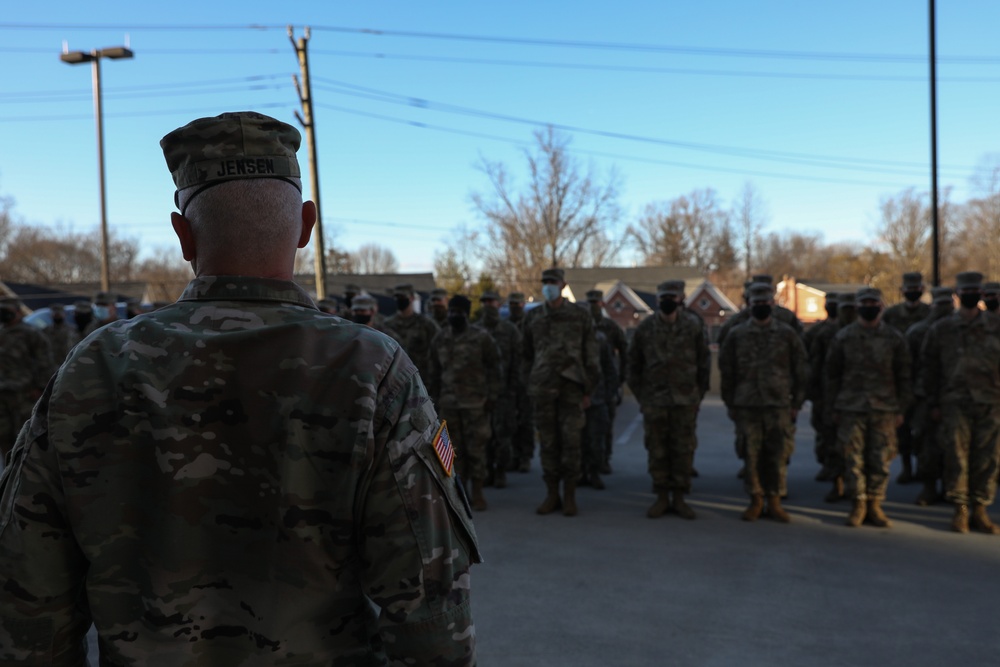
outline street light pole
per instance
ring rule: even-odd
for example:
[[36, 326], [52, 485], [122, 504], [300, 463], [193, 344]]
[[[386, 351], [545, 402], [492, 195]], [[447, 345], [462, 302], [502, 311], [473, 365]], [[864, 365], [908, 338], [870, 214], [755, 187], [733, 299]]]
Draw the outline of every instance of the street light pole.
[[101, 292], [110, 292], [110, 265], [107, 217], [103, 125], [101, 74], [100, 58], [121, 59], [131, 59], [134, 55], [132, 51], [126, 47], [111, 47], [102, 49], [95, 49], [88, 53], [81, 51], [70, 52], [64, 49], [59, 59], [69, 64], [92, 63], [93, 92], [96, 123], [101, 233]]

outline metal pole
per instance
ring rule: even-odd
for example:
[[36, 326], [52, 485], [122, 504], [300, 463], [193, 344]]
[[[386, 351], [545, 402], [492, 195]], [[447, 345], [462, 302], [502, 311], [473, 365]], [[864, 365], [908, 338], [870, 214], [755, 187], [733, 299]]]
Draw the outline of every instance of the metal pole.
[[103, 123], [100, 55], [99, 51], [93, 50], [92, 55], [93, 88], [97, 135], [97, 150], [99, 166], [100, 221], [101, 227], [101, 292], [110, 292], [109, 248], [107, 218], [105, 172], [105, 165], [103, 143]]
[[930, 112], [931, 134], [931, 204], [933, 271], [933, 286], [940, 286], [940, 256], [939, 233], [938, 198], [937, 132], [936, 105], [936, 55], [935, 34], [936, 30], [935, 11], [935, 0], [929, 0], [929, 27], [930, 41], [929, 48], [930, 70], [930, 98], [931, 105]]

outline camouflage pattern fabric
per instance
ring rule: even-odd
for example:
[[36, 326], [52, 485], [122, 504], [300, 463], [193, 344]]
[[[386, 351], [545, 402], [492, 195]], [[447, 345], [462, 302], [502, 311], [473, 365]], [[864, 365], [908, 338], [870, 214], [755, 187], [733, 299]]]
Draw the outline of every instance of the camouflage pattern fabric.
[[689, 318], [677, 316], [674, 322], [666, 322], [658, 313], [646, 318], [637, 328], [628, 351], [628, 365], [629, 385], [640, 404], [644, 416], [657, 414], [663, 408], [688, 405], [698, 405], [709, 388], [711, 354], [704, 334], [699, 326]]
[[32, 407], [41, 394], [55, 369], [48, 339], [40, 330], [22, 321], [0, 328], [0, 456], [5, 457], [11, 451], [20, 430], [31, 414]]
[[992, 504], [996, 495], [998, 466], [1000, 466], [1000, 404], [947, 404], [943, 407], [941, 429], [947, 436], [944, 452], [944, 468], [943, 475], [946, 500], [956, 504], [975, 504], [987, 506]]
[[891, 462], [896, 454], [896, 426], [897, 414], [878, 411], [859, 412], [845, 411], [838, 414], [838, 442], [843, 453], [844, 467], [845, 495], [849, 498], [857, 500], [885, 500]]
[[931, 312], [931, 305], [919, 301], [915, 303], [905, 302], [905, 301], [886, 308], [882, 316], [882, 322], [892, 327], [904, 335], [909, 328], [929, 316]]
[[398, 313], [384, 320], [384, 326], [390, 328], [398, 335], [404, 350], [416, 366], [422, 378], [428, 377], [430, 366], [430, 354], [431, 342], [440, 330], [436, 324], [430, 319], [417, 314], [406, 317]]
[[605, 442], [607, 434], [610, 429], [610, 416], [607, 402], [594, 405], [594, 403], [585, 410], [585, 425], [582, 443], [581, 460], [581, 470], [587, 474], [599, 474], [602, 466], [606, 460]]
[[943, 473], [943, 451], [938, 440], [939, 423], [933, 421], [930, 417], [925, 394], [921, 384], [921, 349], [927, 333], [934, 322], [951, 314], [952, 308], [933, 307], [930, 315], [909, 328], [906, 333], [907, 342], [910, 350], [914, 401], [907, 419], [912, 441], [912, 446], [918, 462], [918, 478], [922, 481], [928, 482], [940, 479]]
[[446, 423], [456, 450], [455, 464], [462, 480], [485, 480], [488, 474], [487, 463], [487, 446], [492, 436], [491, 413], [483, 407], [458, 407], [453, 405], [439, 408], [440, 416]]
[[786, 474], [788, 461], [785, 442], [786, 434], [791, 419], [789, 409], [785, 407], [758, 407], [754, 408], [738, 407], [731, 410], [738, 429], [746, 443], [746, 466], [744, 480], [744, 487], [747, 495], [780, 496], [783, 491], [782, 485]]
[[561, 380], [558, 390], [554, 395], [541, 395], [533, 398], [533, 414], [539, 442], [539, 453], [544, 477], [552, 479], [563, 479], [576, 480], [581, 473], [582, 437], [586, 422], [582, 403], [585, 395], [579, 384], [568, 380]]
[[[616, 396], [627, 377], [627, 356], [628, 342], [624, 331], [614, 320], [602, 316], [595, 323], [595, 328], [602, 332], [607, 338], [613, 350], [615, 368], [618, 377], [613, 388]], [[605, 459], [604, 463], [609, 463], [613, 448], [613, 427], [617, 412], [618, 400], [611, 400], [606, 404], [608, 415], [603, 447]]]
[[721, 393], [724, 403], [729, 407], [789, 407], [799, 410], [805, 398], [807, 373], [805, 348], [800, 338], [792, 328], [772, 318], [767, 324], [762, 325], [753, 320], [733, 329], [720, 350]]
[[505, 470], [509, 466], [513, 456], [514, 440], [517, 427], [517, 394], [523, 392], [523, 382], [521, 376], [522, 345], [520, 332], [516, 326], [500, 318], [498, 311], [484, 306], [479, 326], [493, 338], [500, 352], [501, 368], [501, 391], [492, 412], [493, 435], [488, 448], [487, 459], [489, 466]]
[[[794, 313], [794, 312], [782, 306], [776, 304], [772, 306], [772, 317], [776, 320], [789, 326], [802, 338], [805, 332], [801, 322]], [[720, 330], [717, 341], [720, 349], [729, 333], [736, 327], [751, 321], [752, 317], [750, 308], [744, 308], [730, 318], [725, 322]]]
[[292, 282], [236, 277], [205, 277], [192, 280], [179, 301], [154, 312], [104, 327], [77, 346], [49, 385], [0, 480], [0, 660], [6, 664], [82, 665], [87, 627], [96, 624], [104, 664], [182, 665], [474, 665], [475, 633], [470, 611], [469, 564], [481, 561], [470, 513], [431, 445], [438, 428], [437, 416], [412, 363], [388, 337], [319, 312], [306, 294]]
[[79, 332], [75, 328], [64, 322], [58, 325], [54, 324], [44, 328], [43, 333], [49, 342], [53, 363], [53, 369], [64, 361], [70, 350], [74, 346], [79, 342], [80, 338]]
[[873, 328], [867, 328], [859, 321], [841, 329], [834, 338], [826, 356], [824, 396], [829, 410], [863, 413], [872, 411], [903, 414], [912, 402], [911, 357], [905, 338], [895, 329], [881, 322]]
[[685, 405], [659, 408], [655, 413], [644, 414], [644, 444], [647, 451], [648, 471], [652, 478], [655, 491], [679, 491], [685, 494], [690, 493], [691, 481], [691, 471], [695, 451], [697, 446], [696, 425], [698, 410], [698, 405]]

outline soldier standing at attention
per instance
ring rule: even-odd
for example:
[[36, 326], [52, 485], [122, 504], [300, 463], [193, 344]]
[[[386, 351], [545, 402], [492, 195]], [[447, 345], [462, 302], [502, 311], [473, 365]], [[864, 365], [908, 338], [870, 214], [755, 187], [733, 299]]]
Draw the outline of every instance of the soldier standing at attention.
[[912, 399], [909, 351], [904, 337], [896, 330], [880, 321], [883, 306], [881, 291], [866, 287], [856, 294], [858, 320], [837, 333], [827, 354], [825, 395], [829, 397], [830, 420], [837, 425], [837, 444], [844, 453], [846, 490], [854, 503], [846, 524], [856, 528], [865, 520], [878, 528], [892, 525], [880, 506], [886, 495], [890, 463], [895, 455], [896, 432]]
[[292, 278], [295, 250], [309, 242], [316, 207], [301, 200], [296, 128], [255, 112], [240, 112], [196, 120], [166, 136], [160, 143], [177, 187], [172, 223], [185, 257], [197, 274], [177, 301], [145, 316], [105, 326], [74, 349], [37, 405], [18, 441], [0, 487], [0, 660], [7, 664], [86, 665], [86, 632], [95, 624], [104, 665], [292, 663], [302, 665], [352, 664], [473, 665], [476, 661], [469, 587], [470, 563], [480, 561], [474, 531], [453, 476], [453, 452], [412, 362], [393, 341], [368, 329], [322, 314]]
[[456, 464], [461, 479], [471, 481], [472, 507], [479, 512], [488, 509], [483, 490], [487, 474], [487, 461], [486, 450], [492, 434], [491, 414], [501, 391], [501, 362], [497, 345], [486, 331], [470, 325], [468, 318], [472, 307], [469, 299], [461, 295], [454, 295], [448, 303], [448, 327], [440, 331], [433, 340], [430, 353], [429, 391], [442, 419], [446, 422], [456, 448]]
[[603, 333], [612, 350], [614, 364], [616, 371], [617, 378], [604, 378], [608, 390], [614, 398], [606, 403], [608, 418], [603, 448], [605, 460], [601, 464], [601, 473], [610, 475], [613, 438], [613, 427], [622, 386], [626, 379], [628, 342], [625, 334], [621, 327], [611, 318], [604, 316], [603, 311], [605, 304], [603, 300], [603, 292], [599, 290], [591, 290], [586, 293], [587, 301], [595, 323], [595, 328]]
[[923, 488], [916, 500], [916, 504], [922, 506], [932, 505], [943, 497], [938, 491], [938, 483], [943, 477], [943, 451], [939, 435], [939, 423], [931, 420], [928, 414], [926, 394], [920, 381], [922, 363], [921, 350], [927, 333], [932, 325], [939, 320], [954, 313], [954, 290], [949, 287], [933, 287], [932, 292], [932, 306], [930, 315], [908, 329], [906, 335], [911, 357], [914, 400], [915, 404], [912, 410], [914, 418], [910, 423], [914, 451], [918, 463], [916, 476], [923, 483]]
[[398, 343], [402, 346], [402, 342], [398, 334], [376, 320], [375, 316], [377, 312], [377, 303], [374, 297], [366, 294], [360, 294], [352, 298], [351, 314], [350, 319], [355, 323], [367, 326], [388, 336]]
[[447, 290], [440, 288], [436, 288], [431, 291], [429, 300], [430, 306], [427, 316], [431, 318], [440, 329], [442, 329], [448, 326], [448, 297]]
[[385, 319], [385, 325], [390, 328], [398, 334], [403, 345], [404, 351], [410, 356], [420, 373], [422, 378], [426, 378], [429, 371], [429, 362], [431, 342], [440, 329], [430, 318], [424, 317], [415, 312], [414, 303], [415, 294], [411, 285], [407, 284], [396, 285], [394, 290], [397, 312], [393, 315]]
[[[884, 323], [895, 328], [904, 335], [910, 327], [924, 319], [930, 314], [931, 306], [921, 301], [925, 290], [921, 272], [908, 272], [903, 274], [900, 291], [905, 301], [886, 309], [881, 319]], [[898, 430], [899, 454], [903, 469], [897, 479], [899, 484], [907, 484], [914, 480], [913, 469], [913, 462], [915, 455], [913, 448], [910, 422], [915, 418], [913, 414], [905, 414], [903, 423]]]
[[353, 299], [361, 293], [361, 289], [359, 285], [350, 283], [350, 284], [345, 285], [344, 298], [344, 302], [345, 306], [348, 310], [352, 309], [353, 303]]
[[92, 303], [87, 300], [79, 300], [74, 303], [73, 326], [77, 333], [77, 338], [81, 339], [86, 336], [90, 324], [93, 320]]
[[[820, 332], [813, 341], [813, 348], [817, 355], [811, 358], [811, 376], [815, 378], [819, 391], [825, 392], [825, 375], [826, 371], [825, 360], [834, 337], [841, 329], [855, 322], [857, 318], [855, 292], [844, 292], [839, 294], [836, 321], [833, 326]], [[823, 475], [833, 482], [833, 488], [823, 497], [826, 503], [835, 503], [845, 497], [844, 486], [845, 470], [844, 453], [837, 439], [837, 426], [830, 418], [832, 414], [828, 403], [821, 414], [823, 433], [823, 440], [825, 444], [824, 467], [828, 471]]]
[[598, 349], [599, 366], [600, 372], [598, 382], [590, 397], [589, 404], [585, 411], [585, 423], [581, 449], [581, 475], [578, 485], [589, 486], [601, 491], [607, 487], [600, 476], [606, 459], [605, 446], [606, 436], [610, 428], [608, 404], [612, 402], [617, 394], [616, 387], [618, 372], [613, 358], [614, 354], [603, 332], [595, 328], [594, 333]]
[[82, 337], [85, 337], [99, 328], [118, 320], [118, 315], [115, 295], [107, 292], [100, 292], [95, 295], [92, 304], [93, 319], [88, 325], [84, 332]]
[[956, 506], [951, 529], [964, 534], [971, 528], [989, 534], [1000, 534], [1000, 528], [991, 521], [986, 510], [996, 495], [998, 463], [1000, 456], [1000, 318], [979, 308], [983, 274], [969, 271], [958, 274], [955, 287], [961, 304], [957, 312], [940, 320], [930, 327], [922, 349], [921, 384], [927, 396], [927, 404], [931, 418], [941, 422], [941, 435], [944, 448], [944, 476], [945, 498]]
[[656, 518], [672, 510], [685, 519], [695, 519], [695, 512], [684, 502], [684, 495], [690, 493], [691, 470], [696, 446], [696, 421], [701, 401], [708, 389], [711, 357], [704, 332], [695, 320], [683, 315], [680, 306], [683, 292], [678, 290], [675, 282], [669, 281], [658, 285], [659, 312], [642, 321], [636, 330], [628, 352], [629, 384], [639, 403], [642, 411], [649, 470], [658, 499], [647, 511], [647, 517]]
[[81, 338], [76, 328], [66, 323], [65, 314], [65, 308], [63, 304], [51, 304], [50, 309], [52, 323], [42, 331], [49, 341], [53, 362], [53, 370], [65, 359], [69, 351]]
[[985, 282], [983, 288], [983, 305], [988, 312], [995, 314], [1000, 314], [1000, 282]]
[[[518, 374], [524, 390], [517, 393], [516, 408], [517, 425], [513, 438], [513, 449], [510, 469], [525, 473], [530, 470], [530, 463], [534, 455], [535, 437], [531, 398], [526, 390], [526, 379], [519, 365]], [[514, 325], [522, 335], [523, 341], [523, 328], [525, 295], [520, 292], [511, 292], [508, 297], [508, 309], [509, 313], [507, 321]]]
[[585, 423], [584, 412], [589, 404], [589, 396], [597, 385], [599, 373], [597, 344], [593, 331], [593, 320], [588, 310], [566, 300], [561, 294], [565, 284], [563, 269], [551, 268], [542, 272], [543, 304], [527, 313], [523, 326], [523, 349], [528, 390], [533, 402], [534, 419], [540, 442], [540, 457], [548, 495], [537, 509], [538, 514], [548, 514], [561, 507], [565, 516], [577, 515], [575, 491], [581, 470], [581, 440]]
[[23, 305], [16, 297], [5, 297], [0, 302], [0, 458], [6, 460], [24, 423], [30, 418], [33, 405], [41, 395], [55, 368], [48, 337], [35, 327], [23, 322]]
[[508, 297], [508, 321], [520, 328], [524, 319], [525, 312], [524, 307], [525, 301], [525, 297], [524, 293], [518, 292], [512, 292]]
[[506, 487], [506, 473], [512, 464], [513, 454], [513, 440], [517, 426], [516, 404], [519, 393], [524, 393], [521, 376], [522, 345], [520, 332], [516, 326], [501, 318], [499, 313], [500, 297], [495, 291], [486, 291], [480, 298], [482, 316], [478, 326], [490, 334], [499, 349], [501, 365], [500, 391], [492, 412], [492, 434], [487, 458], [488, 468], [487, 483], [499, 488]]
[[317, 306], [320, 311], [330, 315], [339, 315], [339, 305], [336, 299], [332, 297], [327, 297], [317, 301]]
[[766, 495], [769, 514], [773, 519], [787, 523], [791, 518], [779, 503], [788, 460], [786, 438], [805, 398], [807, 376], [806, 353], [800, 335], [789, 326], [776, 320], [772, 315], [773, 287], [764, 283], [753, 283], [750, 288], [750, 308], [752, 320], [730, 330], [720, 353], [721, 393], [729, 415], [734, 421], [746, 444], [745, 488], [752, 501], [742, 517], [747, 521], [755, 521], [762, 513]]
[[[825, 307], [827, 318], [811, 327], [805, 332], [804, 341], [808, 355], [810, 370], [807, 397], [812, 406], [810, 420], [815, 436], [814, 454], [821, 468], [816, 477], [816, 481], [830, 481], [832, 477], [831, 471], [825, 461], [828, 445], [824, 441], [825, 434], [823, 414], [824, 409], [823, 392], [823, 368], [827, 347], [833, 335], [825, 333], [831, 328], [835, 334], [837, 327], [838, 294], [831, 292], [825, 294]], [[818, 340], [823, 342], [817, 344]]]

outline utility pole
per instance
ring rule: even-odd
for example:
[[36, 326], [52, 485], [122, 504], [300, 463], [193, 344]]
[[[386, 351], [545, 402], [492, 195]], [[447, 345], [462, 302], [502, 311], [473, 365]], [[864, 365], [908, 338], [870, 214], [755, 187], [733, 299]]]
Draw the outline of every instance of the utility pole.
[[939, 234], [938, 197], [937, 131], [936, 106], [936, 39], [935, 0], [929, 0], [929, 20], [930, 100], [931, 148], [931, 198], [933, 286], [940, 286], [940, 257]]
[[295, 41], [293, 26], [289, 25], [286, 31], [297, 54], [301, 71], [301, 85], [298, 77], [293, 74], [293, 79], [302, 107], [302, 114], [296, 111], [295, 116], [305, 130], [309, 153], [311, 193], [316, 209], [317, 218], [313, 233], [314, 251], [314, 269], [317, 301], [325, 297], [326, 262], [319, 185], [315, 127], [315, 122], [308, 61], [307, 44], [310, 37], [310, 29], [307, 25], [304, 29], [304, 36]]

